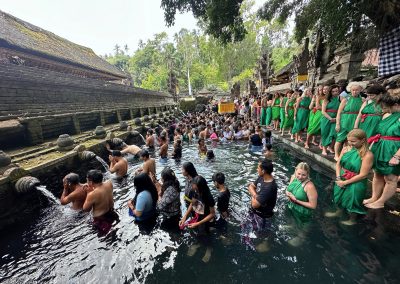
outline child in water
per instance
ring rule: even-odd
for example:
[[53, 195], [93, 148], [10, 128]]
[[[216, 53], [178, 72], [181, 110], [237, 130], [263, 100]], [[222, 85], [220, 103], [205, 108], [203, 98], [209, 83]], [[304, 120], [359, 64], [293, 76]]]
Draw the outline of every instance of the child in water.
[[207, 153], [207, 146], [205, 144], [205, 140], [202, 138], [201, 137], [198, 141], [198, 146], [199, 156], [202, 158], [206, 157]]
[[213, 151], [214, 150], [208, 150], [206, 156], [207, 161], [210, 162], [214, 162], [215, 160], [215, 155]]
[[272, 145], [268, 143], [268, 144], [265, 145], [265, 148], [264, 157], [268, 159], [272, 159], [275, 155], [275, 153], [276, 152], [272, 151]]

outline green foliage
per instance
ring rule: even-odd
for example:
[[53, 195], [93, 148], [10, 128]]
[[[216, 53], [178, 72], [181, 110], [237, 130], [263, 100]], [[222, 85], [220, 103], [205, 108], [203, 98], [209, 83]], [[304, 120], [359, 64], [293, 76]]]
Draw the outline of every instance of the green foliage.
[[218, 39], [223, 43], [234, 42], [244, 40], [246, 33], [247, 33], [243, 23], [243, 19], [240, 15], [240, 8], [243, 0], [195, 0], [197, 1], [189, 0], [161, 0], [161, 6], [164, 10], [165, 20], [168, 26], [174, 25], [176, 12], [185, 12], [192, 11], [194, 16], [203, 22], [206, 32]]
[[[296, 52], [297, 45], [291, 39], [285, 25], [276, 21], [268, 22], [257, 18], [256, 14], [253, 10], [254, 0], [245, 0], [240, 9], [240, 13], [243, 17], [243, 24], [247, 32], [242, 41], [222, 44], [220, 40], [207, 35], [207, 29], [190, 31], [182, 28], [170, 41], [166, 33], [157, 34], [146, 42], [140, 41], [139, 46], [132, 56], [126, 55], [129, 49], [126, 45], [123, 51], [118, 45], [114, 49], [114, 55], [104, 57], [111, 63], [122, 69], [130, 72], [135, 86], [153, 90], [168, 91], [167, 83], [170, 71], [174, 73], [178, 82], [178, 87], [181, 93], [187, 93], [188, 87], [188, 73], [189, 71], [191, 86], [194, 93], [204, 89], [229, 91], [234, 82], [240, 82], [243, 89], [247, 81], [252, 78], [258, 60], [263, 52], [272, 51], [275, 69], [278, 69], [292, 59], [292, 55]], [[197, 3], [202, 1], [192, 1]], [[226, 1], [220, 1], [226, 4]]]

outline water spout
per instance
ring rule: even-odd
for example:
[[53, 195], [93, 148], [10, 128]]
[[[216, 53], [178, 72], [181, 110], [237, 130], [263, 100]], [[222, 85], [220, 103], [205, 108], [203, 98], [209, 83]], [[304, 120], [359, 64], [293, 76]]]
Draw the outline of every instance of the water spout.
[[97, 156], [95, 158], [100, 162], [106, 171], [107, 172], [109, 171], [109, 167], [108, 165], [101, 157]]
[[145, 139], [142, 135], [143, 134], [139, 134], [140, 138], [141, 137], [143, 144], [146, 144], [146, 140]]
[[46, 186], [36, 186], [36, 189], [42, 193], [51, 203], [60, 205], [61, 204], [59, 200], [48, 190], [44, 187]]

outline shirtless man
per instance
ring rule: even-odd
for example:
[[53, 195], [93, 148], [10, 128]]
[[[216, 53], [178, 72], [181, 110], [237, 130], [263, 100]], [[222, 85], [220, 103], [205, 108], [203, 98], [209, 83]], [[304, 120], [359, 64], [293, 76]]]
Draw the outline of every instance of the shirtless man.
[[119, 145], [115, 145], [111, 143], [111, 140], [107, 140], [106, 143], [106, 147], [109, 152], [112, 152], [113, 150], [112, 148], [111, 150], [111, 145], [116, 146], [118, 147], [115, 149], [122, 149], [121, 152], [123, 154], [128, 154], [137, 155], [137, 153], [141, 151], [141, 148], [135, 145], [128, 145], [125, 143], [123, 143]]
[[142, 167], [140, 168], [136, 171], [136, 174], [142, 173], [142, 172], [147, 174], [150, 176], [154, 175], [155, 177], [156, 175], [156, 164], [154, 159], [149, 157], [149, 152], [146, 150], [141, 150], [143, 151], [139, 152], [140, 159], [144, 162]]
[[168, 145], [167, 140], [165, 136], [161, 136], [160, 139], [160, 148], [159, 152], [160, 158], [164, 160], [167, 159], [168, 155]]
[[109, 155], [110, 165], [109, 169], [111, 173], [115, 173], [117, 177], [121, 178], [125, 176], [127, 173], [128, 167], [128, 163], [126, 159], [122, 157], [122, 155], [121, 151], [119, 151], [115, 150], [111, 152], [111, 155]]
[[76, 210], [82, 210], [83, 205], [85, 201], [87, 195], [86, 188], [85, 188], [87, 185], [80, 184], [79, 181], [79, 175], [78, 175], [74, 173], [70, 173], [64, 177], [63, 182], [64, 187], [62, 195], [60, 199], [61, 204], [64, 205], [71, 203], [72, 203], [72, 208]]
[[114, 210], [113, 191], [113, 186], [110, 180], [103, 182], [103, 174], [98, 170], [91, 170], [87, 173], [88, 193], [86, 199], [83, 205], [83, 211], [92, 211], [94, 225], [101, 231], [105, 233], [109, 231], [113, 222], [118, 219], [118, 216]]
[[153, 134], [155, 132], [151, 129], [150, 128], [147, 132], [146, 137], [146, 146], [151, 149], [153, 149], [155, 146], [155, 140]]
[[203, 130], [201, 132], [200, 130], [199, 137], [201, 139], [202, 139], [206, 140], [208, 135], [209, 135], [208, 130], [209, 129], [203, 126], [201, 129]]

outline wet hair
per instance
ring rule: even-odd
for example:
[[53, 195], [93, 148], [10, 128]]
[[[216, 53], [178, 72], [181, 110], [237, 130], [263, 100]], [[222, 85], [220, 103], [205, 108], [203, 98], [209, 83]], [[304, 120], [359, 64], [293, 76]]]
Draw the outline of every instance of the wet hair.
[[211, 192], [206, 180], [204, 177], [198, 175], [193, 179], [191, 183], [196, 185], [198, 189], [198, 194], [199, 192], [200, 197], [207, 195], [208, 195], [212, 198]]
[[103, 175], [101, 171], [99, 170], [90, 170], [89, 172], [88, 170], [87, 176], [86, 176], [88, 180], [93, 182], [94, 183], [101, 183], [103, 180]]
[[265, 136], [268, 138], [269, 138], [273, 135], [272, 134], [270, 130], [269, 130], [265, 132]]
[[149, 133], [151, 135], [155, 132], [151, 129], [150, 129], [146, 132]]
[[208, 160], [215, 159], [215, 155], [213, 151], [214, 150], [208, 150], [206, 154], [206, 156]]
[[200, 138], [198, 141], [199, 146], [201, 142], [205, 142], [204, 138]]
[[163, 170], [161, 173], [161, 177], [163, 181], [162, 190], [162, 192], [165, 192], [166, 189], [171, 186], [178, 192], [180, 192], [180, 184], [173, 170], [167, 167], [163, 169]]
[[357, 149], [359, 153], [361, 158], [365, 156], [365, 155], [368, 151], [369, 145], [367, 141], [367, 137], [365, 131], [361, 129], [357, 128], [352, 130], [347, 134], [347, 137], [353, 137], [359, 140], [363, 141], [363, 143], [359, 150]]
[[308, 164], [304, 162], [300, 162], [296, 167], [295, 169], [297, 170], [299, 169], [303, 170], [307, 172], [307, 174], [308, 176], [310, 172], [310, 168]]
[[266, 144], [266, 149], [270, 151], [272, 149], [272, 145], [269, 143]]
[[121, 152], [117, 150], [113, 150], [112, 152], [111, 150], [111, 155], [114, 157], [121, 157], [122, 155], [122, 153]]
[[72, 185], [76, 185], [79, 184], [79, 179], [80, 179], [78, 174], [74, 173], [70, 173], [65, 176], [65, 179], [68, 183]]
[[213, 173], [212, 180], [213, 181], [214, 181], [221, 185], [225, 183], [225, 176], [222, 172], [218, 172], [214, 174]]
[[197, 176], [198, 176], [198, 174], [193, 164], [194, 163], [188, 162], [186, 162], [182, 164], [182, 168], [187, 172], [189, 176], [193, 178]]
[[261, 169], [265, 171], [267, 174], [271, 174], [273, 171], [273, 165], [271, 161], [267, 159], [263, 159], [260, 163], [260, 165]]
[[377, 95], [385, 93], [386, 91], [384, 87], [380, 85], [376, 84], [374, 85], [372, 85], [367, 88], [366, 91], [367, 94], [373, 94]]
[[146, 150], [144, 149], [139, 152], [139, 157], [144, 157], [149, 158], [149, 152]]
[[393, 95], [393, 96], [388, 93], [384, 93], [378, 100], [377, 103], [381, 105], [382, 107], [383, 105], [386, 106], [391, 107], [397, 104], [400, 104], [400, 96]]
[[136, 193], [132, 201], [135, 206], [136, 206], [137, 196], [142, 192], [146, 190], [150, 192], [153, 202], [153, 206], [155, 206], [158, 198], [158, 195], [157, 190], [154, 184], [148, 174], [144, 173], [142, 173], [134, 177], [134, 185], [136, 189]]

